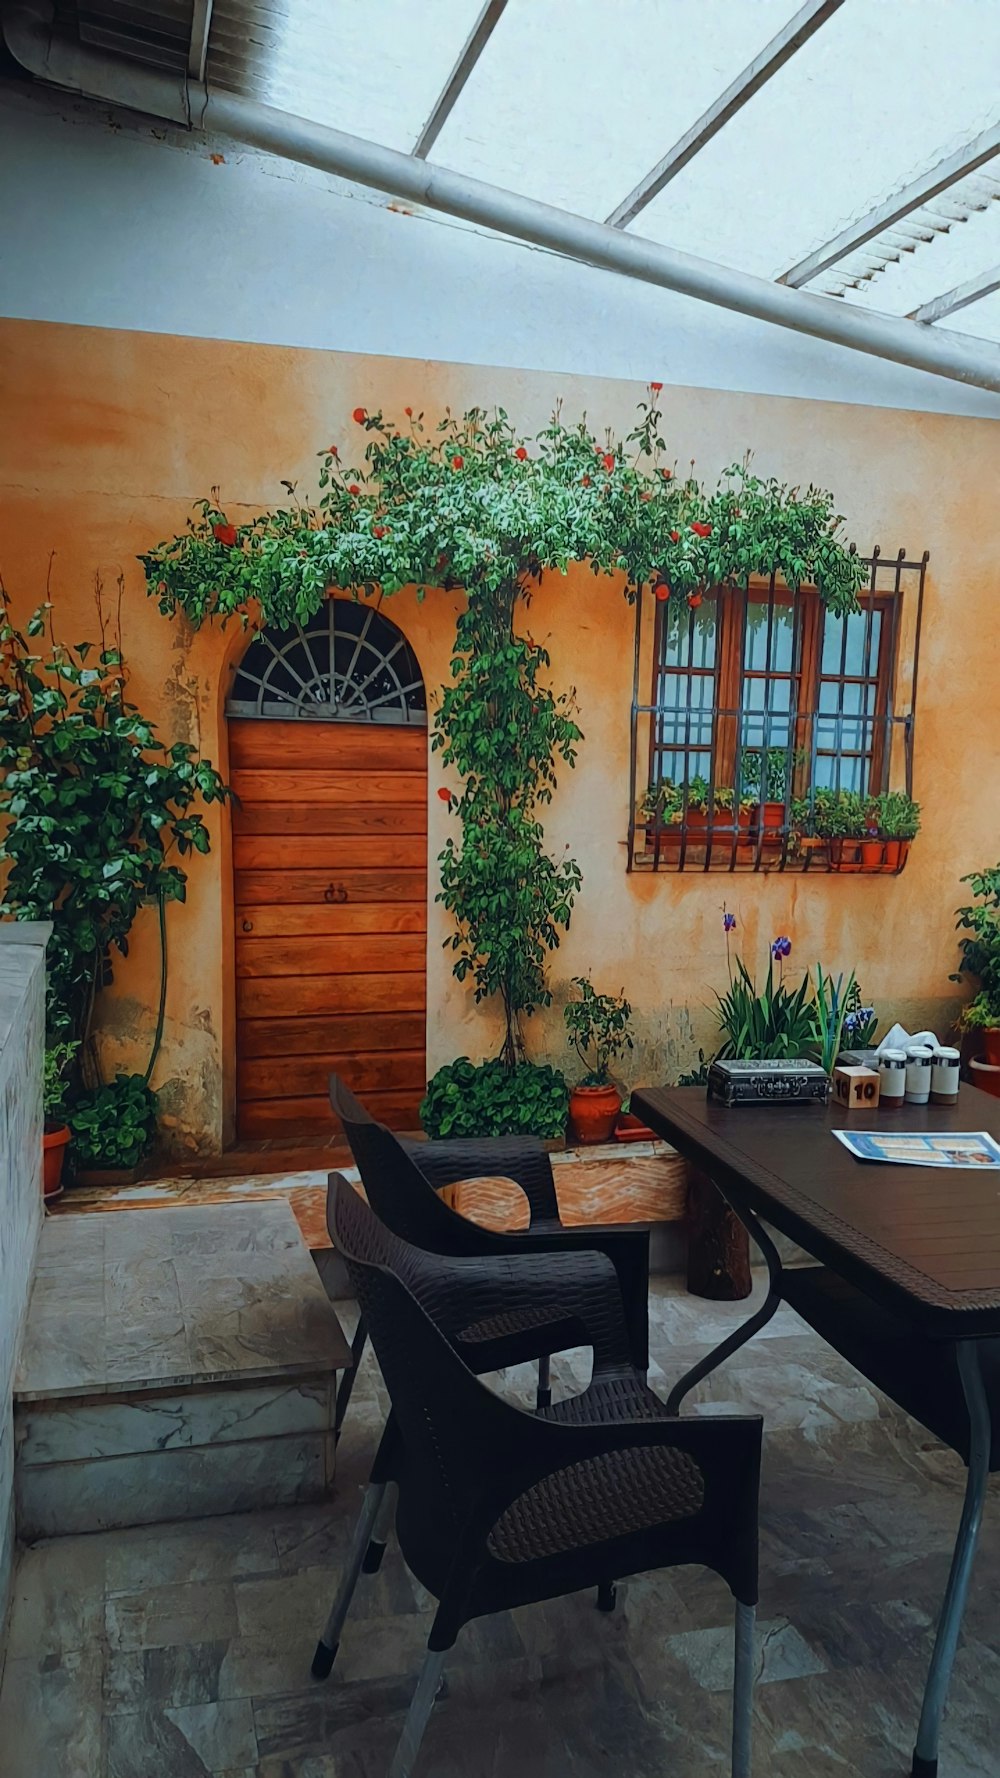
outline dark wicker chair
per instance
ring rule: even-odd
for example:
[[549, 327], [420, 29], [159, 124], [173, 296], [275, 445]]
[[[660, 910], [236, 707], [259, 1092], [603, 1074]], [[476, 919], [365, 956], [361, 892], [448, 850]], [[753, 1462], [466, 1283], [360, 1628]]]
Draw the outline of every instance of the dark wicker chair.
[[[542, 1144], [531, 1138], [505, 1138], [476, 1141], [414, 1142], [401, 1139], [374, 1120], [338, 1075], [329, 1076], [331, 1106], [342, 1123], [370, 1203], [383, 1223], [401, 1238], [429, 1252], [458, 1257], [601, 1252], [611, 1261], [618, 1278], [627, 1323], [632, 1364], [643, 1374], [648, 1367], [648, 1299], [649, 1231], [646, 1225], [564, 1227], [560, 1222], [551, 1164]], [[474, 1176], [511, 1177], [526, 1195], [532, 1216], [527, 1232], [499, 1233], [481, 1228], [451, 1209], [438, 1194], [443, 1187]], [[550, 1402], [549, 1358], [578, 1340], [568, 1337], [564, 1317], [543, 1323], [533, 1311], [528, 1322], [506, 1320], [485, 1343], [480, 1373], [537, 1358], [539, 1365], [538, 1406]], [[337, 1432], [342, 1425], [367, 1334], [363, 1316], [354, 1340], [355, 1367], [344, 1376], [337, 1405]]]
[[[391, 1486], [398, 1488], [397, 1532], [404, 1561], [438, 1603], [421, 1674], [388, 1778], [410, 1778], [450, 1649], [464, 1624], [478, 1617], [597, 1586], [650, 1569], [693, 1563], [711, 1568], [728, 1583], [737, 1601], [732, 1778], [749, 1778], [761, 1422], [759, 1418], [673, 1418], [632, 1367], [623, 1325], [605, 1314], [606, 1296], [598, 1293], [594, 1379], [585, 1393], [529, 1415], [493, 1394], [472, 1375], [443, 1329], [454, 1324], [456, 1297], [462, 1299], [459, 1320], [478, 1305], [486, 1320], [504, 1304], [523, 1267], [427, 1254], [392, 1236], [344, 1179], [333, 1175], [327, 1204], [331, 1236], [347, 1262], [393, 1405], [336, 1600], [315, 1656], [314, 1676], [329, 1674], [372, 1532]], [[580, 1298], [575, 1306], [583, 1319], [593, 1305]]]

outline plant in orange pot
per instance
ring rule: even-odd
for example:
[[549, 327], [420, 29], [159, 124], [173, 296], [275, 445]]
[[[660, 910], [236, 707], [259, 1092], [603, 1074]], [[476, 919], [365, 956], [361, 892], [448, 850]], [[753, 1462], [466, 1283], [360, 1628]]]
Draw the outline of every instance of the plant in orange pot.
[[66, 1149], [70, 1136], [66, 1113], [67, 1073], [79, 1049], [77, 1042], [61, 1042], [47, 1046], [44, 1059], [43, 1096], [44, 1127], [43, 1138], [43, 1196], [47, 1203], [63, 1194], [62, 1175]]
[[569, 1002], [563, 1011], [566, 1027], [574, 1047], [588, 1071], [570, 1095], [570, 1117], [578, 1139], [585, 1144], [609, 1141], [615, 1129], [622, 1104], [622, 1094], [611, 1078], [610, 1067], [614, 1059], [633, 1047], [629, 1026], [633, 1010], [623, 994], [617, 996], [598, 993], [588, 977], [572, 978], [580, 997]]
[[976, 902], [957, 910], [957, 929], [970, 935], [959, 939], [962, 960], [951, 980], [960, 981], [967, 975], [979, 980], [980, 990], [962, 1012], [960, 1023], [964, 1028], [982, 1032], [982, 1059], [992, 1066], [1000, 1066], [1000, 864], [962, 878], [971, 885]]

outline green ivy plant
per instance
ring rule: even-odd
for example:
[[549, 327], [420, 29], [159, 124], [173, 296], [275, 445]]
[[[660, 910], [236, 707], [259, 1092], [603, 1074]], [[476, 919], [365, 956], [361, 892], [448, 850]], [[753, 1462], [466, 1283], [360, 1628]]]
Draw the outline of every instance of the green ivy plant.
[[624, 996], [598, 993], [589, 977], [572, 978], [572, 986], [577, 989], [580, 998], [569, 1001], [564, 1009], [564, 1019], [568, 1034], [586, 1070], [580, 1084], [585, 1087], [600, 1087], [610, 1084], [610, 1064], [634, 1044], [629, 1030], [632, 1014], [631, 1005]]
[[66, 1120], [66, 1103], [68, 1088], [68, 1072], [77, 1054], [78, 1044], [74, 1042], [58, 1042], [46, 1046], [43, 1067], [43, 1110], [46, 1128], [53, 1129], [64, 1127]]
[[960, 880], [971, 885], [975, 901], [957, 911], [957, 929], [968, 936], [960, 937], [959, 946], [962, 958], [959, 968], [949, 979], [961, 983], [968, 975], [979, 982], [979, 990], [962, 1012], [961, 1023], [968, 1028], [991, 1028], [1000, 1026], [1000, 864], [993, 867], [969, 874]]
[[155, 1138], [157, 1117], [157, 1097], [142, 1074], [118, 1074], [113, 1083], [80, 1093], [70, 1111], [68, 1119], [71, 1132], [71, 1154], [77, 1168], [125, 1170], [136, 1166], [149, 1151]]
[[[127, 955], [130, 929], [142, 904], [158, 905], [165, 958], [164, 904], [185, 898], [186, 873], [176, 858], [209, 851], [209, 835], [197, 804], [221, 800], [228, 794], [217, 772], [185, 741], [166, 746], [126, 694], [127, 678], [118, 640], [109, 641], [100, 584], [96, 598], [103, 642], [66, 646], [54, 637], [50, 602], [37, 609], [23, 634], [13, 623], [0, 585], [0, 857], [7, 868], [1, 915], [25, 920], [52, 919], [54, 929], [47, 952], [49, 1041], [76, 1045], [89, 1085], [99, 1084], [90, 1038], [96, 995], [110, 977], [110, 952]], [[165, 992], [164, 968], [156, 1033], [144, 1079], [148, 1080], [162, 1035]]]
[[437, 1071], [430, 1084], [420, 1109], [421, 1124], [430, 1138], [469, 1138], [524, 1134], [561, 1142], [565, 1136], [569, 1098], [564, 1076], [555, 1068], [524, 1062], [509, 1070], [500, 1057], [476, 1065], [464, 1056]]

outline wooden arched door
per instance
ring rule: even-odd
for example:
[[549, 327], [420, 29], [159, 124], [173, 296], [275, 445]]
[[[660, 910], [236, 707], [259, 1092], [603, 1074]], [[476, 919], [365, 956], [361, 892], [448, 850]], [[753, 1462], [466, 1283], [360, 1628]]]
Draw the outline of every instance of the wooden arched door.
[[379, 1118], [395, 1128], [415, 1129], [426, 1078], [427, 715], [420, 667], [400, 630], [370, 605], [332, 598], [307, 628], [262, 631], [251, 643], [237, 670], [228, 704], [231, 781], [239, 800], [233, 809], [236, 984], [236, 1096], [238, 1137], [284, 1139], [332, 1132], [335, 1126], [327, 1098], [327, 1075], [335, 1067]]

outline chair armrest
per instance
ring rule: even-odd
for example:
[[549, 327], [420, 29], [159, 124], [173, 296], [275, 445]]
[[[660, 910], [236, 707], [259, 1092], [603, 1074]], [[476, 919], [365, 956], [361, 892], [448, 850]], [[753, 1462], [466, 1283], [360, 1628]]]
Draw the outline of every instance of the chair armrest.
[[477, 1177], [502, 1177], [511, 1179], [522, 1190], [529, 1203], [531, 1226], [548, 1223], [559, 1225], [559, 1214], [551, 1163], [544, 1147], [535, 1138], [503, 1137], [485, 1139], [416, 1142], [402, 1139], [406, 1152], [435, 1190]]

